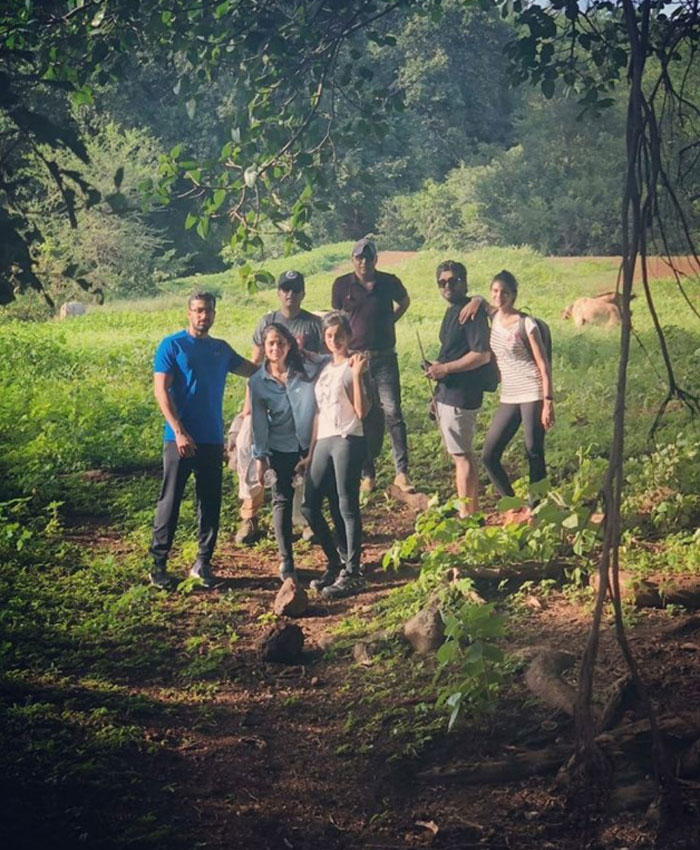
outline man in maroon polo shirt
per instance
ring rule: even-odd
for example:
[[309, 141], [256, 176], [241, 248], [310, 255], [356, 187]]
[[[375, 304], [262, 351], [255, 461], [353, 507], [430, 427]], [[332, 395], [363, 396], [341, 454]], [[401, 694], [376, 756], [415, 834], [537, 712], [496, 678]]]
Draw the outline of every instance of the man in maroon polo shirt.
[[401, 408], [400, 380], [395, 345], [395, 324], [409, 308], [410, 298], [400, 279], [394, 275], [376, 270], [377, 252], [375, 244], [366, 237], [357, 242], [352, 251], [353, 272], [335, 279], [332, 290], [332, 308], [345, 311], [349, 318], [352, 330], [351, 350], [366, 352], [373, 386], [373, 405], [364, 423], [368, 452], [363, 468], [362, 489], [367, 492], [375, 488], [375, 461], [381, 450], [385, 422], [391, 438], [396, 474], [394, 484], [405, 492], [415, 492], [408, 474], [408, 457], [406, 428]]

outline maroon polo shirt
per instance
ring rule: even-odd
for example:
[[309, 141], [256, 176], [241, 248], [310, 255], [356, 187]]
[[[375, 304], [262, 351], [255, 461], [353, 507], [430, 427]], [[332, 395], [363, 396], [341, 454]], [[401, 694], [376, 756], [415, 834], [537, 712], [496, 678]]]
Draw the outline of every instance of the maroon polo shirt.
[[409, 294], [400, 279], [394, 275], [375, 270], [375, 279], [373, 288], [369, 290], [364, 287], [357, 278], [354, 272], [339, 277], [333, 282], [331, 302], [334, 309], [342, 310], [348, 314], [352, 332], [350, 348], [354, 350], [379, 349], [392, 349], [395, 345], [396, 340], [394, 324], [394, 304], [403, 301]]

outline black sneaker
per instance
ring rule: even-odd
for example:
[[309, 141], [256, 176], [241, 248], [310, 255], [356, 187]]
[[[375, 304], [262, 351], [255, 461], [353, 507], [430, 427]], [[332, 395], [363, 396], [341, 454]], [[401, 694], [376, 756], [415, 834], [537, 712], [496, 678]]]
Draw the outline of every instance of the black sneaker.
[[154, 567], [150, 573], [150, 583], [157, 588], [168, 591], [174, 589], [177, 585], [177, 579], [167, 572], [165, 567]]
[[320, 577], [311, 581], [309, 585], [311, 589], [319, 592], [335, 583], [339, 575], [340, 569], [339, 567], [328, 567]]
[[197, 560], [190, 571], [190, 577], [199, 579], [205, 588], [212, 589], [216, 587], [222, 583], [222, 580], [217, 578], [212, 572], [210, 564], [198, 561]]
[[325, 587], [322, 591], [322, 596], [329, 599], [342, 598], [353, 595], [361, 591], [364, 586], [364, 580], [361, 575], [348, 573], [346, 570], [342, 570], [332, 585]]

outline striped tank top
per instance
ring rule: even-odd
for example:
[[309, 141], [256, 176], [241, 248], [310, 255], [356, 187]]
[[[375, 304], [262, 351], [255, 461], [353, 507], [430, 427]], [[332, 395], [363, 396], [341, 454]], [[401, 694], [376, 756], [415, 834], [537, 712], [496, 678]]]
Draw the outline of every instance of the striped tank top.
[[[519, 334], [519, 321], [517, 320], [509, 327], [504, 327], [500, 319], [500, 313], [493, 317], [490, 339], [490, 347], [496, 359], [501, 377], [501, 403], [518, 404], [542, 400], [544, 396], [542, 378], [535, 362]], [[536, 327], [534, 320], [525, 316], [525, 329], [528, 334]]]

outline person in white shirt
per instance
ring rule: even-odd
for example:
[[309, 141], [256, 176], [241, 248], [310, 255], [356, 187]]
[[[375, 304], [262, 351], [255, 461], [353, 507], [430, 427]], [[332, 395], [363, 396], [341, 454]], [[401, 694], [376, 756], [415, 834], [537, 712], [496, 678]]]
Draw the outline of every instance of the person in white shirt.
[[[362, 587], [361, 564], [361, 548], [362, 526], [359, 501], [360, 482], [366, 447], [362, 421], [368, 411], [369, 403], [363, 377], [368, 367], [365, 355], [349, 353], [351, 330], [349, 321], [343, 313], [337, 311], [325, 315], [323, 322], [324, 342], [332, 357], [318, 377], [315, 388], [317, 411], [306, 481], [305, 498], [302, 509], [328, 560], [328, 567], [320, 578], [311, 582], [311, 587], [322, 592], [324, 598], [340, 598], [357, 592]], [[337, 547], [322, 511], [323, 498], [329, 486], [335, 486], [340, 513], [336, 518]]]

